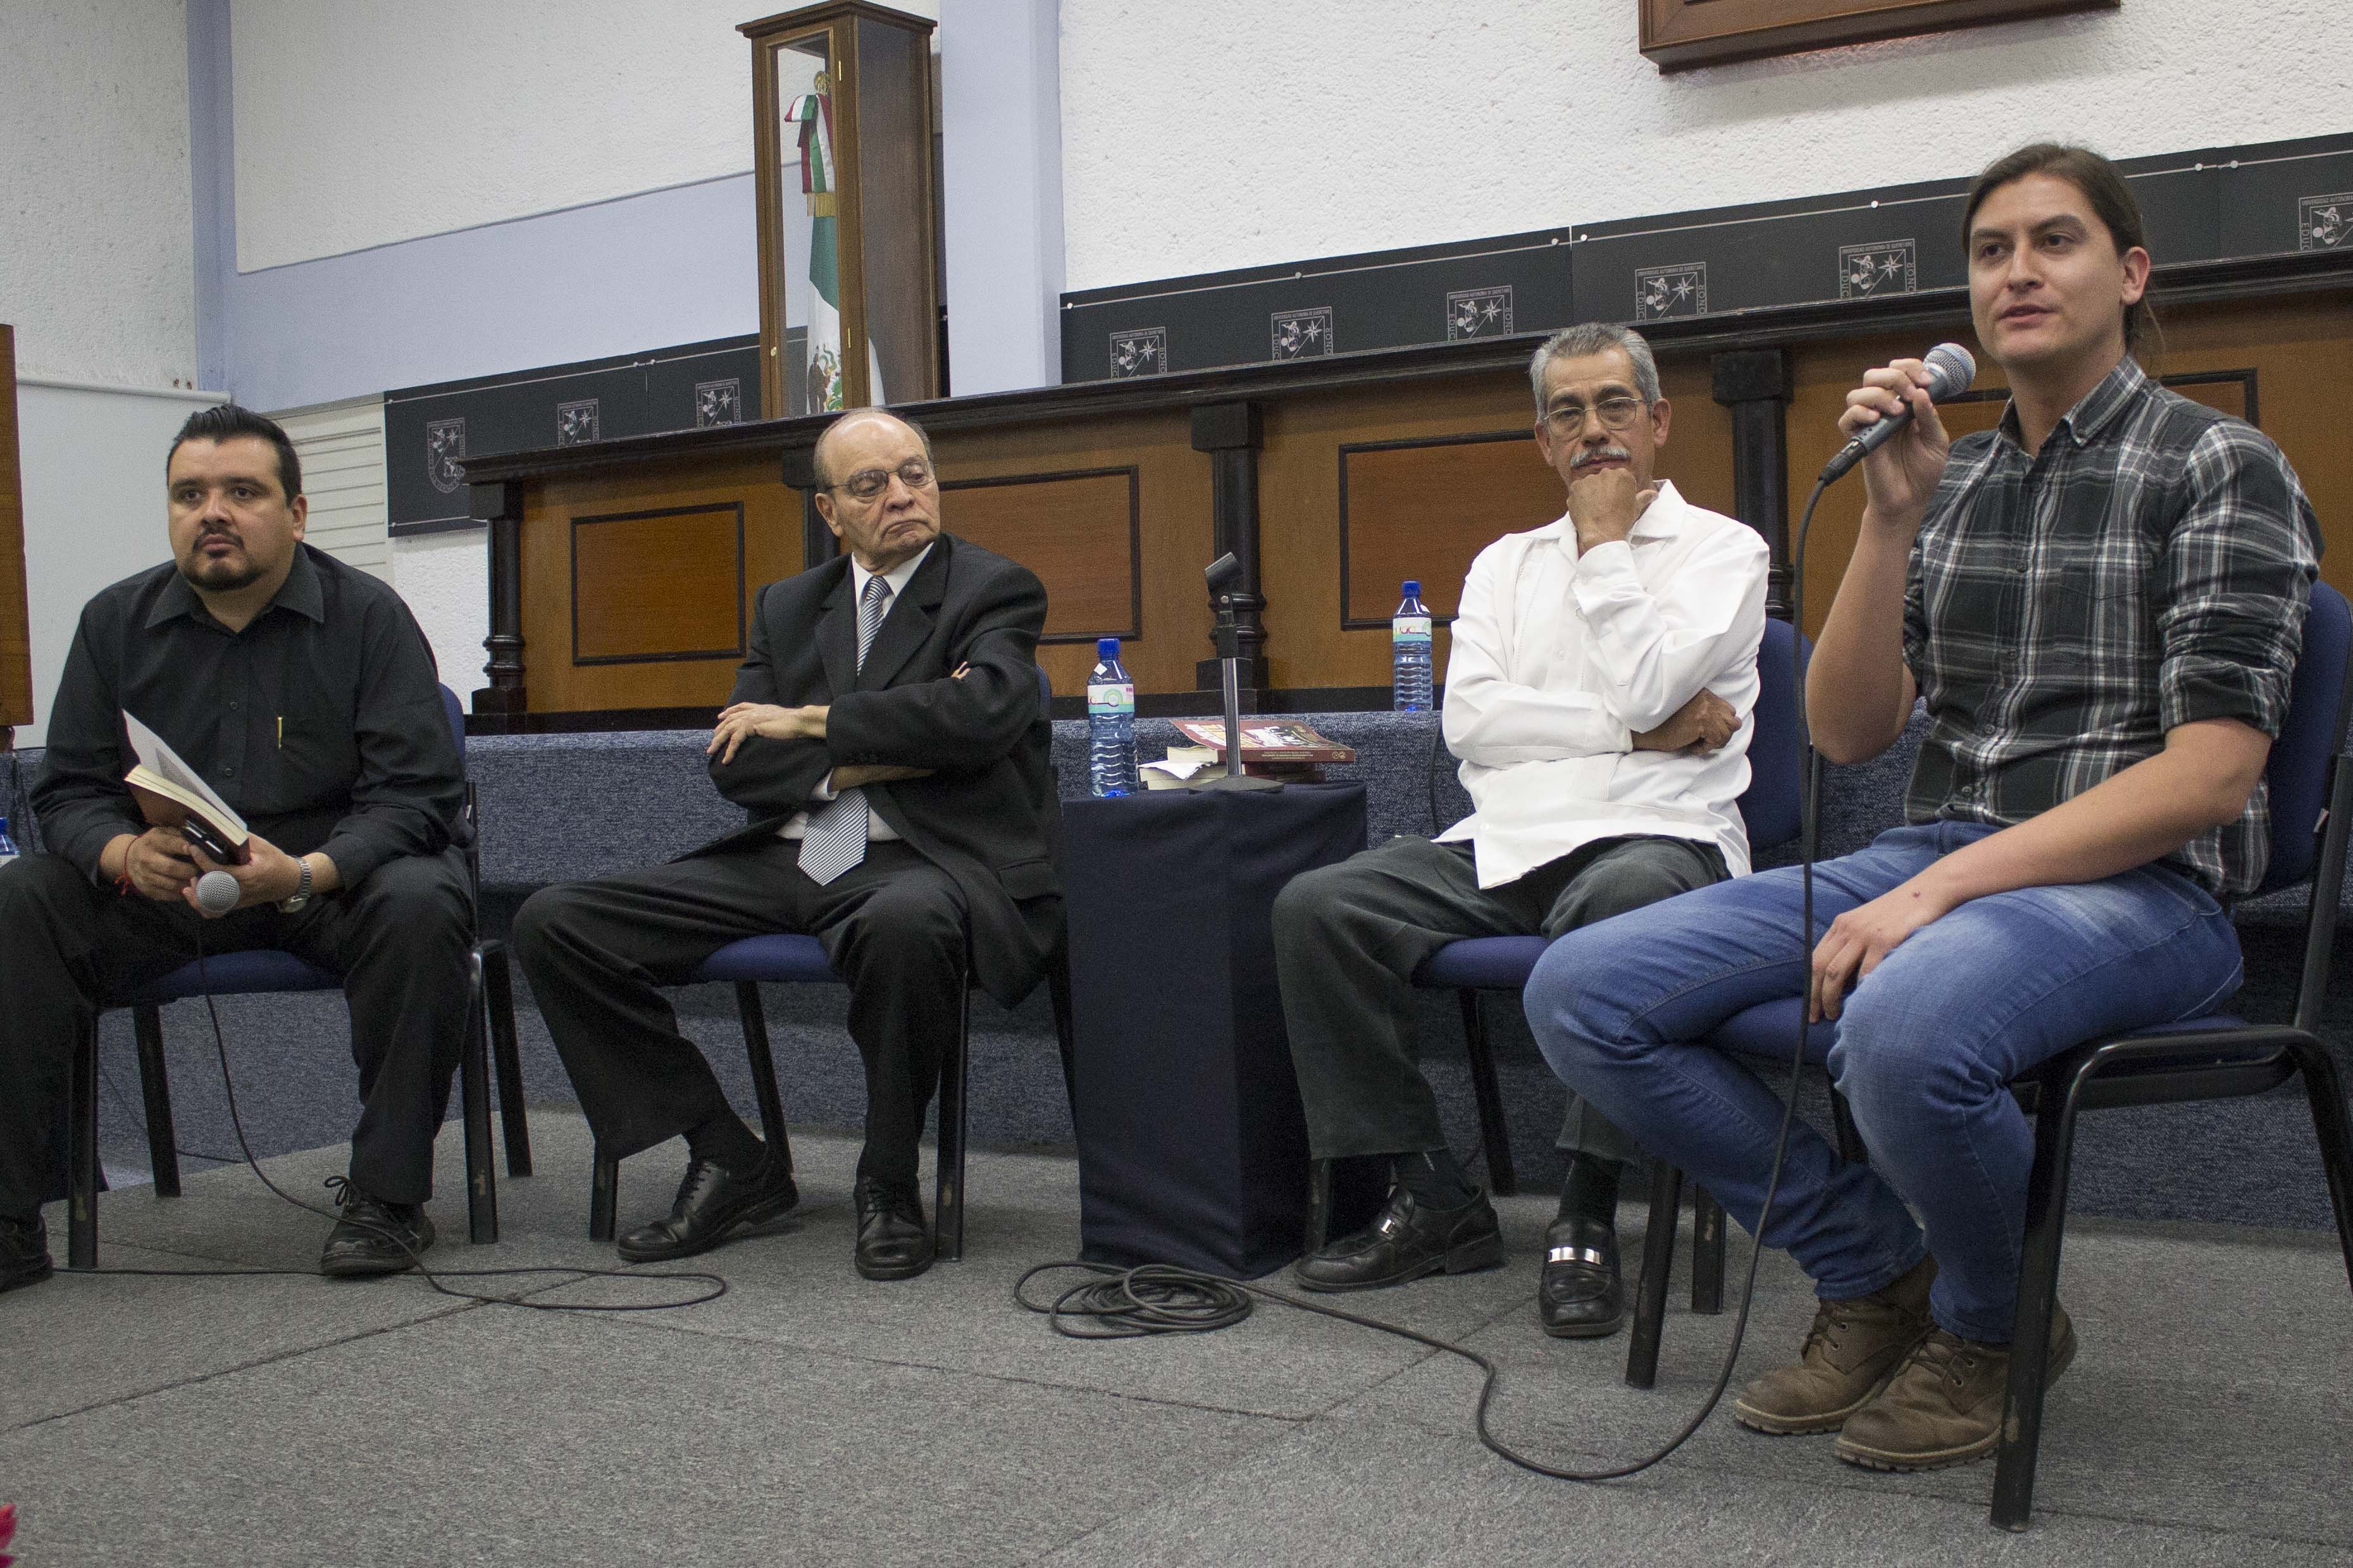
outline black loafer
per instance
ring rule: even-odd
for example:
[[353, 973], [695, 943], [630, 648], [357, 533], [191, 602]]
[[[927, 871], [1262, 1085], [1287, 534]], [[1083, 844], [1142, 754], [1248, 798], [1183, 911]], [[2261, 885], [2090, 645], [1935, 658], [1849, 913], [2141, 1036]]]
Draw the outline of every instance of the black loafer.
[[318, 1268], [330, 1277], [363, 1277], [402, 1273], [416, 1266], [418, 1257], [433, 1245], [436, 1234], [432, 1223], [418, 1205], [387, 1203], [364, 1192], [340, 1176], [324, 1184], [336, 1193], [340, 1216], [322, 1247]]
[[1442, 1211], [1423, 1207], [1407, 1188], [1394, 1187], [1383, 1210], [1368, 1228], [1335, 1242], [1300, 1261], [1293, 1269], [1298, 1284], [1310, 1290], [1332, 1292], [1375, 1289], [1400, 1284], [1437, 1272], [1460, 1273], [1498, 1267], [1504, 1259], [1498, 1218], [1482, 1190], [1459, 1207]]
[[764, 1222], [791, 1210], [799, 1199], [790, 1170], [780, 1161], [770, 1157], [751, 1172], [739, 1176], [708, 1159], [691, 1159], [668, 1216], [622, 1235], [616, 1247], [620, 1258], [630, 1262], [661, 1261], [696, 1255], [718, 1246], [738, 1226]]
[[1626, 1321], [1627, 1307], [1615, 1231], [1611, 1226], [1588, 1217], [1567, 1216], [1555, 1220], [1546, 1232], [1546, 1257], [1541, 1277], [1538, 1299], [1540, 1321], [1546, 1333], [1557, 1337], [1605, 1337], [1617, 1331]]
[[0, 1292], [32, 1285], [50, 1278], [55, 1268], [47, 1250], [45, 1219], [37, 1213], [29, 1220], [20, 1221], [0, 1217]]
[[914, 1188], [879, 1182], [873, 1177], [860, 1177], [853, 1189], [858, 1225], [854, 1260], [859, 1275], [872, 1280], [893, 1280], [915, 1277], [929, 1268], [935, 1258], [934, 1242], [925, 1223]]

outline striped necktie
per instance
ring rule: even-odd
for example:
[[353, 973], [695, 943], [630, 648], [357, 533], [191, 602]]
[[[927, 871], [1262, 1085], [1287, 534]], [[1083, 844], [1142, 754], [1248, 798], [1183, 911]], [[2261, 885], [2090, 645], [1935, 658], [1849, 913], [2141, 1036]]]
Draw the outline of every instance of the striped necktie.
[[[868, 845], [869, 815], [862, 788], [853, 787], [841, 791], [834, 800], [809, 815], [797, 860], [800, 868], [814, 883], [828, 884], [863, 861]], [[881, 575], [870, 576], [860, 597], [857, 664], [861, 668], [892, 598], [890, 585]]]

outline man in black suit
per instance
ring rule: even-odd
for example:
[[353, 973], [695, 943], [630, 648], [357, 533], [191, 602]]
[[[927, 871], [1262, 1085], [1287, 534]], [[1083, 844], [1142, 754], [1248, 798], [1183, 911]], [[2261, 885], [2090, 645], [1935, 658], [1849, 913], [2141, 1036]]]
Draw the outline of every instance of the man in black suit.
[[927, 1269], [934, 1253], [917, 1195], [918, 1141], [944, 1050], [959, 1027], [966, 970], [994, 997], [1014, 1005], [1040, 978], [1061, 917], [1059, 884], [1050, 854], [1059, 823], [1033, 651], [1047, 609], [1043, 586], [1027, 568], [942, 531], [930, 444], [917, 426], [877, 409], [837, 419], [815, 448], [818, 509], [848, 551], [832, 562], [761, 590], [747, 658], [707, 748], [713, 783], [749, 815], [748, 826], [664, 866], [536, 893], [518, 914], [514, 945], [601, 1145], [620, 1157], [683, 1133], [691, 1157], [670, 1216], [624, 1235], [617, 1249], [632, 1262], [672, 1258], [709, 1249], [737, 1226], [781, 1215], [798, 1200], [790, 1172], [736, 1115], [659, 989], [735, 939], [784, 930], [816, 934], [850, 988], [849, 1027], [865, 1062], [869, 1098], [866, 1143], [858, 1166], [856, 1267], [868, 1279], [905, 1279]]

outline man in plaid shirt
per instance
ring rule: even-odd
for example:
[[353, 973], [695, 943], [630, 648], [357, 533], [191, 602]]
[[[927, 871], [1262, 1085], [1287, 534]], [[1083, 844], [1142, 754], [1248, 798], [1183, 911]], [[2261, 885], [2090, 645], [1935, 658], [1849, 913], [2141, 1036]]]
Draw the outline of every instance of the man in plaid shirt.
[[[1820, 1304], [1798, 1361], [1759, 1378], [1734, 1405], [1738, 1420], [1769, 1434], [1839, 1431], [1838, 1456], [1872, 1468], [1920, 1469], [1981, 1458], [1995, 1447], [2007, 1373], [2032, 1134], [2006, 1082], [2082, 1039], [2212, 1012], [2241, 984], [2241, 953], [2221, 900], [2260, 883], [2270, 837], [2262, 769], [2284, 718], [2319, 544], [2316, 520], [2278, 448], [2250, 426], [2162, 389], [2132, 359], [2150, 266], [2136, 202], [2115, 166], [2086, 150], [2037, 143], [1995, 163], [1972, 185], [1963, 224], [1976, 335], [2011, 392], [1999, 429], [1949, 442], [1912, 359], [1868, 372], [1840, 421], [1850, 435], [1908, 408], [1914, 420], [1866, 459], [1863, 521], [1806, 683], [1815, 744], [1834, 762], [1862, 762], [1897, 740], [1919, 696], [1931, 717], [1900, 828], [1816, 869], [1816, 910], [1830, 922], [1808, 962], [1793, 952], [1801, 890], [1795, 868], [1721, 883], [1573, 933], [1550, 948], [1525, 993], [1530, 1023], [1556, 1071], [1652, 1152], [1685, 1170], [1754, 1231], [1783, 1114], [1777, 1092], [1733, 1058], [1691, 1044], [1753, 1004], [1803, 994], [1812, 1018], [1839, 1021], [1827, 1060], [1873, 1157], [1849, 1165], [1810, 1129], [1794, 1127], [1764, 1242], [1788, 1249], [1815, 1281]], [[2076, 1339], [2063, 1310], [2053, 1317], [2051, 1376], [2073, 1360]]]

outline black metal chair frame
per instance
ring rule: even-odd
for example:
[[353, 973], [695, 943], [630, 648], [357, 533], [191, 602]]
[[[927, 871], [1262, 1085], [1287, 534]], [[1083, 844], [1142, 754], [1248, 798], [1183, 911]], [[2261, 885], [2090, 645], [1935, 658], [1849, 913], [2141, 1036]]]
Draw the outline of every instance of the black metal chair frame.
[[[477, 930], [468, 957], [469, 1002], [459, 1083], [466, 1152], [470, 1243], [491, 1244], [498, 1239], [496, 1179], [488, 1118], [490, 1064], [495, 1058], [503, 1140], [510, 1176], [529, 1176], [532, 1161], [514, 1019], [509, 956], [505, 942], [480, 936], [479, 806], [474, 784], [469, 779], [464, 791], [467, 870]], [[75, 1268], [97, 1267], [98, 1119], [97, 1018], [95, 1015], [76, 1047], [70, 1087], [69, 1264]], [[132, 1005], [145, 1125], [157, 1197], [183, 1195], [159, 1006], [153, 1003]]]

